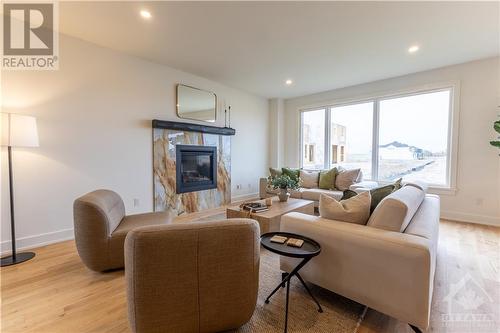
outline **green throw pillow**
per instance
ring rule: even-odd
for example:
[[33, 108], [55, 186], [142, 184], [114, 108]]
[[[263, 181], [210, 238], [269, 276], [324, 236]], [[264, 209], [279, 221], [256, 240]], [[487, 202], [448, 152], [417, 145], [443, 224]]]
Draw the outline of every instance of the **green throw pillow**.
[[393, 184], [395, 188], [394, 187], [394, 191], [398, 190], [402, 188], [402, 178], [400, 178]]
[[393, 184], [389, 184], [391, 185], [388, 185], [377, 188], [370, 190], [371, 196], [370, 215], [374, 211], [376, 207], [380, 202], [384, 198], [393, 192], [395, 187]]
[[270, 167], [269, 170], [271, 178], [275, 178], [276, 177], [281, 176], [282, 172], [282, 170], [278, 168], [274, 168]]
[[[370, 190], [371, 197], [370, 214], [374, 211], [377, 206], [382, 200], [384, 198], [395, 191], [402, 187], [402, 177], [395, 182], [395, 183], [380, 187]], [[357, 192], [348, 189], [344, 191], [341, 200], [345, 200], [357, 195]]]
[[341, 200], [345, 200], [353, 197], [357, 195], [358, 193], [352, 190], [346, 189], [348, 190], [343, 191], [343, 195], [341, 199]]
[[380, 202], [381, 200], [390, 194], [394, 192], [402, 187], [402, 178], [400, 178], [393, 184], [388, 185], [377, 188], [370, 191], [372, 197], [371, 201], [370, 214], [374, 211], [376, 207]]
[[298, 181], [300, 176], [300, 169], [282, 168], [282, 174], [285, 175], [289, 176], [292, 180]]
[[322, 189], [330, 190], [335, 188], [335, 180], [337, 173], [338, 173], [337, 168], [333, 168], [329, 170], [324, 170], [320, 171], [319, 182], [319, 188]]

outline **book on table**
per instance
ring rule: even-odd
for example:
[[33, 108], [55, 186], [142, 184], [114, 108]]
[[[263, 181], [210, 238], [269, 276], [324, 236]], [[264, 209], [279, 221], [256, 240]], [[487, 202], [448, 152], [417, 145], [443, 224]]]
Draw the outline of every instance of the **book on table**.
[[270, 241], [275, 243], [284, 244], [287, 240], [289, 238], [282, 236], [277, 235], [273, 236], [270, 240]]
[[287, 245], [292, 247], [296, 247], [300, 248], [304, 243], [304, 240], [300, 239], [291, 238], [287, 240]]
[[269, 208], [264, 203], [256, 202], [250, 202], [252, 203], [248, 203], [241, 205], [241, 209], [244, 210], [248, 211], [252, 213], [256, 213], [263, 212], [269, 210]]

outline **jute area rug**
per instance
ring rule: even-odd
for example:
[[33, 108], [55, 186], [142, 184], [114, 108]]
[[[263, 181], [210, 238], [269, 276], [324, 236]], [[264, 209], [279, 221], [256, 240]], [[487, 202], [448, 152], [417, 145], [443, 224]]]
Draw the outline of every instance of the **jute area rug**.
[[[302, 332], [355, 333], [364, 316], [365, 306], [312, 284], [308, 284], [312, 292], [321, 304], [324, 312], [319, 313], [315, 304], [297, 278], [293, 277], [290, 287], [289, 309], [288, 320], [288, 332]], [[238, 333], [261, 332], [283, 332], [284, 326], [286, 289], [282, 288], [271, 297], [269, 305], [264, 303], [265, 299], [281, 280], [281, 272], [279, 268], [279, 255], [261, 248], [259, 290], [256, 308], [250, 321], [234, 332]], [[225, 215], [221, 214], [195, 221], [203, 222], [224, 219]]]

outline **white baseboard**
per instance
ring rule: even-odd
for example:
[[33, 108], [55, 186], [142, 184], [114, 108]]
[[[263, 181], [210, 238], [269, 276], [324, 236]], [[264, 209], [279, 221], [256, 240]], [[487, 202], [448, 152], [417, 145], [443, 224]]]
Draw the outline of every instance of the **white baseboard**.
[[456, 221], [463, 222], [496, 226], [500, 226], [500, 217], [488, 216], [478, 215], [465, 213], [445, 211], [441, 211], [441, 218], [443, 219]]
[[[20, 251], [20, 250], [24, 250], [43, 246], [67, 240], [74, 239], [74, 232], [73, 228], [69, 229], [65, 229], [57, 231], [30, 236], [19, 238], [16, 239], [16, 249]], [[1, 256], [11, 254], [11, 241], [7, 240], [0, 243]]]
[[231, 197], [231, 202], [234, 202], [246, 200], [259, 199], [259, 193], [257, 192], [253, 193], [234, 196]]

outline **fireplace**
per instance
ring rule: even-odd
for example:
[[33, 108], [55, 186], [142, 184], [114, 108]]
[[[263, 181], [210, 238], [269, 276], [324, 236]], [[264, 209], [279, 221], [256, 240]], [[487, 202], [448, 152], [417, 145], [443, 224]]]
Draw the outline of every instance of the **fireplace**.
[[179, 145], [176, 145], [176, 193], [182, 193], [191, 192], [217, 188], [217, 147], [211, 146]]

